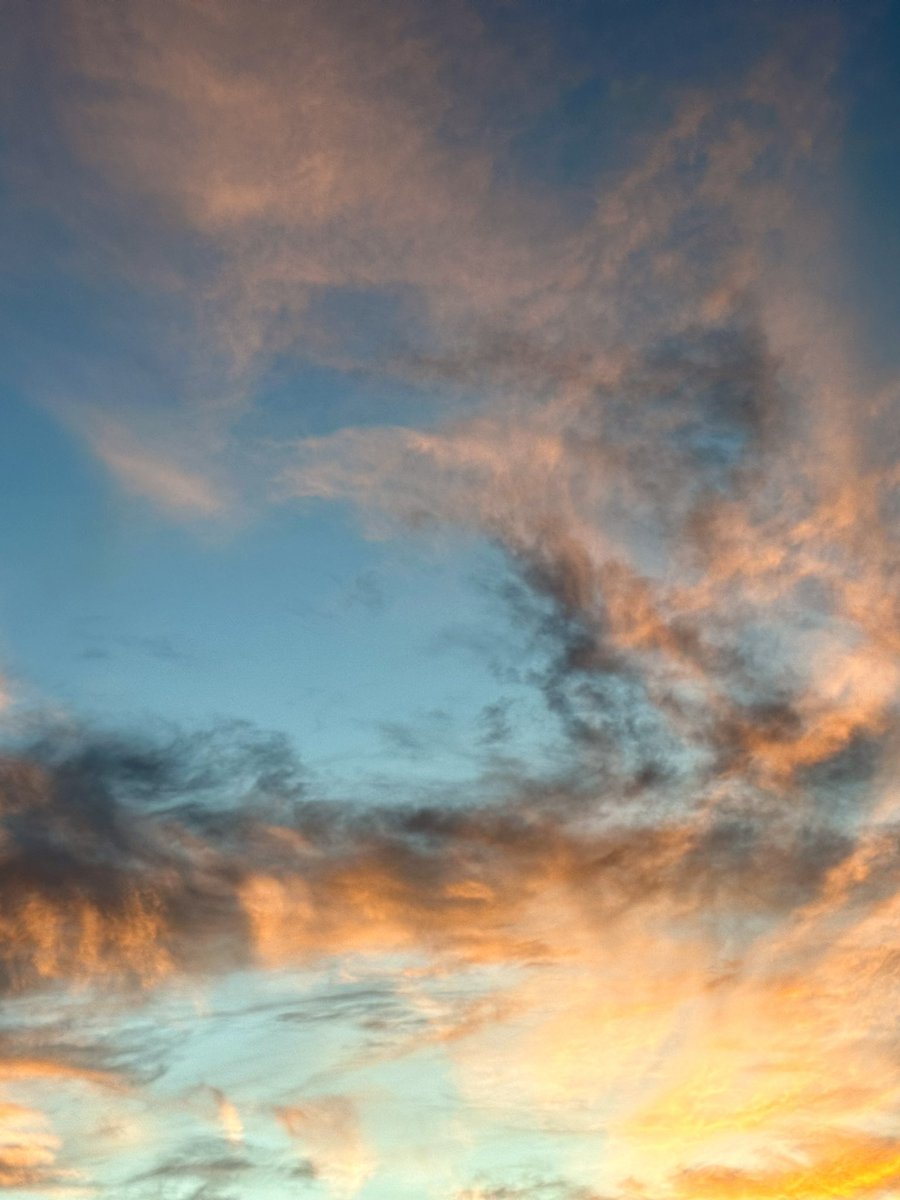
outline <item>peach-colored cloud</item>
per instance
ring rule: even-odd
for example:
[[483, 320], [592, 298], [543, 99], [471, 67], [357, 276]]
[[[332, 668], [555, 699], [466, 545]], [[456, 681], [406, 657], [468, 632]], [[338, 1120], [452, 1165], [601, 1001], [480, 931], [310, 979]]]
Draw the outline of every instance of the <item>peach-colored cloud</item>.
[[70, 1166], [63, 1166], [64, 1140], [46, 1113], [16, 1099], [5, 1099], [6, 1094], [30, 1096], [29, 1088], [46, 1089], [49, 1083], [56, 1090], [74, 1085], [87, 1085], [88, 1091], [122, 1091], [122, 1080], [111, 1071], [78, 1065], [61, 1059], [2, 1055], [0, 1059], [0, 1088], [3, 1092], [0, 1102], [0, 1189], [66, 1194], [70, 1187], [76, 1195], [83, 1180], [81, 1172]]
[[113, 474], [125, 491], [149, 500], [177, 515], [211, 517], [221, 513], [227, 502], [221, 490], [200, 472], [178, 465], [155, 448], [140, 445], [135, 437], [114, 425], [96, 420], [89, 441], [94, 452]]
[[22, 1189], [35, 1190], [59, 1182], [63, 1178], [54, 1166], [61, 1143], [59, 1138], [47, 1128], [47, 1123], [40, 1113], [19, 1104], [0, 1103], [0, 1189]]
[[0, 1080], [4, 1081], [24, 1079], [56, 1079], [80, 1081], [95, 1085], [108, 1086], [116, 1086], [116, 1076], [110, 1072], [77, 1066], [67, 1062], [52, 1059], [30, 1058], [24, 1056], [0, 1059]]
[[[782, 51], [720, 97], [695, 91], [673, 99], [673, 120], [650, 141], [639, 163], [598, 180], [595, 210], [575, 223], [544, 189], [529, 195], [501, 171], [505, 143], [482, 136], [499, 70], [521, 113], [550, 100], [563, 77], [546, 68], [540, 79], [489, 39], [477, 15], [462, 2], [446, 6], [434, 26], [424, 30], [413, 6], [389, 4], [375, 23], [363, 5], [332, 7], [310, 0], [288, 9], [234, 3], [205, 7], [184, 2], [152, 8], [130, 3], [104, 10], [73, 0], [67, 6], [66, 51], [80, 85], [64, 97], [64, 116], [77, 152], [97, 169], [128, 208], [138, 204], [207, 240], [217, 265], [199, 288], [184, 281], [170, 291], [196, 295], [194, 343], [206, 348], [207, 367], [219, 357], [231, 364], [217, 376], [191, 356], [183, 393], [192, 412], [205, 411], [221, 432], [252, 391], [252, 366], [287, 348], [315, 359], [350, 364], [339, 330], [320, 323], [314, 304], [324, 290], [349, 289], [394, 298], [404, 290], [428, 329], [434, 380], [475, 371], [480, 391], [513, 379], [527, 407], [548, 400], [562, 381], [584, 396], [615, 374], [619, 356], [645, 352], [654, 339], [713, 316], [719, 324], [746, 308], [747, 294], [774, 265], [765, 243], [774, 234], [806, 232], [814, 222], [791, 209], [794, 185], [827, 138], [832, 109], [824, 92], [834, 59], [830, 50], [810, 64], [787, 37]], [[186, 509], [210, 506], [202, 471], [171, 485]], [[157, 501], [170, 489], [160, 462], [130, 472]], [[786, 117], [777, 133], [759, 125], [748, 105]], [[376, 369], [413, 371], [428, 365], [413, 349], [408, 363], [377, 362]], [[708, 224], [704, 240], [685, 243], [679, 233], [686, 221]], [[124, 419], [140, 426], [140, 417], [118, 402]], [[184, 469], [173, 454], [165, 464], [178, 477]], [[209, 376], [197, 396], [196, 376]]]
[[133, 3], [105, 12], [78, 2], [67, 6], [73, 65], [92, 86], [90, 99], [68, 96], [68, 117], [77, 149], [128, 194], [152, 202], [223, 251], [224, 269], [200, 297], [204, 325], [239, 364], [303, 330], [310, 294], [321, 287], [392, 287], [444, 277], [460, 303], [464, 287], [489, 298], [497, 289], [483, 269], [486, 254], [500, 262], [527, 255], [526, 246], [504, 247], [501, 223], [482, 214], [492, 186], [492, 158], [475, 145], [441, 134], [471, 103], [447, 87], [448, 66], [462, 66], [488, 84], [498, 63], [479, 39], [478, 22], [464, 5], [449, 6], [440, 22], [442, 39], [427, 33], [409, 5], [392, 2], [375, 22], [364, 5], [335, 7], [309, 0], [288, 10], [237, 3], [205, 9], [184, 3], [151, 10]]
[[238, 1109], [232, 1100], [220, 1091], [216, 1090], [215, 1095], [218, 1119], [224, 1134], [229, 1143], [235, 1146], [242, 1144], [244, 1137], [244, 1126]]
[[117, 980], [131, 979], [151, 984], [165, 977], [172, 969], [171, 959], [162, 942], [165, 928], [158, 900], [152, 893], [136, 887], [115, 911], [106, 910], [101, 904], [84, 899], [59, 904], [23, 889], [17, 899], [8, 905], [0, 919], [0, 939], [11, 985], [15, 988], [29, 986], [36, 981], [83, 980], [98, 981], [107, 975]]
[[316, 1176], [335, 1200], [350, 1200], [358, 1194], [375, 1169], [376, 1161], [362, 1132], [354, 1103], [348, 1096], [333, 1095], [312, 1098], [301, 1104], [280, 1109], [277, 1115], [287, 1132], [296, 1140], [301, 1151], [311, 1162]]

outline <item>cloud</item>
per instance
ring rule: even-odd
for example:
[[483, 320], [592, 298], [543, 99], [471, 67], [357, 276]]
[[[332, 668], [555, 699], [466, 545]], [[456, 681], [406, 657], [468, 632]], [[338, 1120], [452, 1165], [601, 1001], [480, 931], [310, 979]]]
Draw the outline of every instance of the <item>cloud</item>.
[[210, 517], [221, 514], [227, 503], [222, 491], [200, 473], [183, 468], [140, 445], [126, 431], [98, 421], [90, 438], [92, 449], [127, 492], [149, 500], [176, 515]]
[[[543, 1136], [604, 1133], [602, 1196], [628, 1195], [624, 1179], [698, 1198], [727, 1185], [737, 1195], [774, 1195], [793, 1178], [813, 1195], [817, 1179], [889, 1179], [887, 1142], [857, 1131], [892, 1121], [896, 1103], [896, 1051], [881, 1021], [896, 1002], [897, 824], [877, 776], [868, 776], [873, 795], [885, 797], [854, 824], [828, 806], [785, 805], [782, 793], [724, 805], [716, 779], [709, 794], [666, 808], [666, 783], [649, 780], [637, 796], [605, 796], [599, 787], [525, 780], [501, 802], [432, 808], [356, 809], [315, 799], [278, 740], [235, 726], [210, 734], [157, 741], [102, 738], [39, 744], [4, 767], [3, 953], [9, 1002], [67, 985], [86, 997], [141, 985], [144, 1004], [238, 971], [276, 979], [281, 972], [381, 963], [378, 987], [350, 987], [345, 1002], [331, 990], [299, 1006], [294, 982], [260, 1019], [263, 1029], [310, 1030], [326, 1046], [325, 1019], [345, 1048], [322, 1069], [324, 1079], [358, 1081], [351, 1100], [307, 1086], [298, 1100], [284, 1071], [268, 1103], [312, 1171], [335, 1196], [349, 1196], [384, 1169], [386, 1148], [367, 1074], [404, 1062], [451, 1064], [461, 1113], [490, 1113], [490, 1122], [532, 1122]], [[89, 1039], [78, 1056], [43, 1053], [39, 1039], [29, 1053], [3, 1056], [0, 1084], [32, 1087], [46, 1079], [114, 1090], [120, 1083]], [[212, 1086], [217, 1110], [208, 1120], [255, 1165], [265, 1103], [235, 1079]], [[810, 1165], [782, 1170], [775, 1146], [789, 1147]]]
[[[408, 369], [430, 380], [479, 386], [485, 398], [477, 412], [424, 429], [385, 426], [348, 428], [286, 446], [279, 496], [349, 501], [376, 536], [451, 526], [501, 545], [529, 590], [547, 605], [546, 626], [559, 649], [544, 682], [547, 701], [574, 738], [621, 758], [641, 754], [635, 773], [704, 758], [711, 770], [747, 775], [766, 788], [828, 766], [864, 740], [884, 737], [894, 720], [898, 690], [898, 614], [894, 599], [896, 470], [879, 447], [897, 403], [896, 387], [872, 389], [854, 356], [826, 270], [811, 271], [811, 257], [826, 261], [827, 221], [814, 196], [817, 175], [834, 155], [834, 113], [828, 90], [833, 60], [822, 42], [812, 57], [796, 36], [713, 102], [701, 92], [685, 97], [638, 163], [611, 180], [582, 229], [561, 231], [550, 260], [531, 265], [542, 304], [514, 303], [467, 340], [451, 337], [444, 355], [409, 360]], [[854, 419], [861, 402], [873, 416], [869, 424]]]
[[900, 1146], [893, 1140], [861, 1136], [837, 1140], [827, 1147], [818, 1145], [810, 1165], [787, 1166], [781, 1170], [757, 1174], [749, 1171], [698, 1170], [684, 1173], [679, 1194], [698, 1200], [703, 1197], [741, 1197], [747, 1200], [760, 1200], [787, 1194], [811, 1198], [828, 1192], [861, 1197], [885, 1194], [886, 1190], [896, 1186], [900, 1175]]
[[252, 1168], [252, 1164], [243, 1157], [216, 1152], [219, 1148], [201, 1140], [181, 1153], [163, 1161], [156, 1167], [131, 1179], [129, 1184], [141, 1187], [147, 1183], [165, 1186], [166, 1181], [174, 1181], [176, 1185], [189, 1181], [197, 1187], [191, 1192], [192, 1200], [228, 1195], [219, 1191], [219, 1185], [223, 1183], [227, 1186], [234, 1179], [242, 1180]]
[[[91, 200], [106, 243], [123, 224], [115, 265], [179, 317], [156, 323], [155, 368], [133, 405], [136, 372], [116, 373], [116, 392], [98, 382], [91, 404], [115, 413], [126, 441], [105, 455], [130, 486], [175, 511], [214, 508], [207, 470], [184, 467], [184, 435], [219, 469], [236, 449], [230, 429], [252, 403], [256, 379], [278, 356], [408, 378], [452, 396], [459, 385], [519, 392], [525, 404], [615, 381], [620, 360], [671, 333], [703, 321], [726, 326], [774, 260], [770, 243], [789, 236], [807, 261], [813, 218], [795, 222], [798, 193], [806, 201], [818, 179], [813, 165], [829, 152], [834, 120], [826, 89], [836, 56], [827, 20], [778, 32], [782, 49], [718, 94], [672, 90], [669, 123], [656, 130], [639, 162], [611, 155], [592, 181], [594, 204], [584, 215], [511, 168], [518, 142], [528, 138], [578, 80], [553, 38], [503, 39], [477, 7], [454, 2], [426, 20], [417, 4], [391, 3], [374, 24], [364, 5], [329, 6], [310, 0], [286, 10], [275, 5], [122, 4], [103, 10], [75, 0], [63, 6], [60, 28], [67, 75], [48, 81], [67, 149], [96, 183]], [[177, 435], [147, 422], [147, 408], [165, 408]], [[83, 400], [73, 395], [66, 403], [80, 422]]]
[[331, 1195], [339, 1199], [357, 1196], [375, 1168], [375, 1160], [363, 1137], [354, 1103], [346, 1096], [321, 1096], [312, 1098], [303, 1104], [280, 1109], [278, 1116], [288, 1133], [295, 1138], [308, 1158], [315, 1178], [321, 1180]]
[[[49, 109], [45, 122], [59, 161], [73, 167], [63, 179], [26, 144], [18, 149], [37, 199], [75, 230], [91, 285], [99, 272], [127, 294], [137, 319], [108, 312], [96, 318], [103, 351], [86, 364], [76, 353], [31, 381], [32, 389], [82, 435], [126, 486], [175, 515], [204, 515], [219, 508], [218, 475], [255, 474], [257, 455], [235, 442], [233, 427], [252, 405], [256, 384], [276, 356], [338, 364], [375, 353], [384, 341], [405, 342], [405, 321], [435, 302], [440, 322], [458, 323], [479, 294], [488, 307], [505, 304], [510, 267], [524, 288], [530, 241], [507, 234], [527, 221], [512, 189], [496, 204], [493, 151], [478, 145], [486, 112], [506, 140], [526, 111], [538, 111], [561, 86], [541, 50], [513, 49], [485, 36], [484, 19], [464, 2], [427, 16], [415, 5], [391, 2], [375, 22], [365, 5], [331, 6], [310, 0], [291, 8], [237, 2], [205, 8], [186, 1], [152, 9], [130, 2], [105, 11], [76, 0], [63, 0], [53, 30], [42, 31], [60, 56], [42, 69]], [[351, 311], [358, 300], [367, 316], [360, 324]], [[70, 197], [69, 212], [58, 208], [61, 189]]]
[[53, 1167], [61, 1141], [48, 1130], [43, 1116], [38, 1112], [16, 1104], [1, 1104], [0, 1109], [0, 1188], [38, 1189], [59, 1182], [61, 1178]]
[[[83, 1177], [77, 1169], [64, 1165], [64, 1142], [45, 1113], [28, 1105], [0, 1098], [0, 1190], [45, 1191], [50, 1194], [72, 1187], [76, 1193]], [[15, 1053], [14, 1048], [0, 1043], [0, 1087], [4, 1096], [11, 1090], [32, 1084], [50, 1084], [54, 1090], [69, 1091], [74, 1084], [76, 1091], [123, 1090], [123, 1081], [110, 1071], [95, 1068], [62, 1058], [37, 1058]]]
[[[701, 797], [663, 817], [653, 797], [668, 784], [650, 779], [634, 795], [602, 796], [591, 785], [550, 784], [491, 805], [352, 810], [305, 798], [302, 775], [281, 742], [234, 725], [211, 734], [159, 743], [115, 739], [70, 743], [64, 755], [48, 741], [25, 758], [7, 759], [3, 771], [4, 938], [7, 987], [20, 989], [56, 979], [116, 979], [152, 985], [175, 973], [218, 970], [254, 962], [271, 966], [350, 951], [430, 948], [477, 961], [564, 959], [567, 926], [580, 946], [582, 920], [609, 920], [633, 905], [655, 904], [665, 897], [691, 911], [713, 894], [738, 920], [782, 912], [811, 901], [832, 870], [855, 854], [855, 838], [827, 808], [782, 812], [765, 837], [777, 811], [763, 794], [751, 805], [706, 808]], [[862, 859], [868, 872], [889, 873], [875, 830]], [[570, 914], [557, 931], [554, 903]]]
[[216, 1090], [215, 1095], [218, 1116], [226, 1139], [234, 1146], [242, 1145], [244, 1137], [244, 1128], [239, 1111], [234, 1103], [220, 1091]]
[[542, 1180], [520, 1186], [477, 1186], [466, 1189], [457, 1196], [455, 1200], [604, 1200], [600, 1196], [591, 1190], [559, 1180]]

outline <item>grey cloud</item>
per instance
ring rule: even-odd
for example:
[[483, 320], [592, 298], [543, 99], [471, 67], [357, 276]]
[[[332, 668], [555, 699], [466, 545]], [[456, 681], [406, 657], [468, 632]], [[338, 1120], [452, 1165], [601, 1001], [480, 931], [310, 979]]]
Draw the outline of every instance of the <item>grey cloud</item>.
[[[488, 804], [367, 809], [307, 799], [280, 742], [237, 727], [237, 745], [217, 764], [209, 762], [210, 747], [222, 748], [226, 731], [152, 745], [103, 740], [5, 763], [3, 793], [3, 958], [5, 987], [19, 990], [82, 974], [150, 984], [172, 972], [219, 972], [255, 963], [262, 935], [254, 923], [256, 879], [271, 880], [264, 888], [303, 886], [304, 920], [285, 927], [277, 951], [302, 962], [329, 955], [360, 936], [391, 940], [403, 936], [455, 954], [485, 938], [514, 956], [515, 926], [531, 896], [544, 887], [562, 888], [597, 926], [658, 896], [690, 908], [714, 902], [738, 922], [763, 912], [782, 913], [810, 901], [826, 875], [856, 846], [852, 823], [820, 806], [785, 812], [779, 792], [752, 794], [740, 783], [712, 820], [694, 815], [701, 796], [678, 798], [669, 773], [648, 763], [634, 764], [629, 784], [613, 786], [608, 770], [576, 783], [507, 782], [507, 799]], [[383, 897], [385, 927], [356, 900], [374, 886]], [[554, 958], [552, 930], [548, 928], [528, 953]], [[891, 870], [886, 859], [873, 878], [890, 887]]]

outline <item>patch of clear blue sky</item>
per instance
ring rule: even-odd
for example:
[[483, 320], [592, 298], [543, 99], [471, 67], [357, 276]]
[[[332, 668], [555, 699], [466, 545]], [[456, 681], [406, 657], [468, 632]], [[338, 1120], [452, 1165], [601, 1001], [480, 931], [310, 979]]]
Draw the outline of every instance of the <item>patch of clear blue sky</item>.
[[[5, 519], [0, 527], [0, 625], [6, 666], [31, 702], [107, 724], [148, 725], [161, 718], [193, 726], [236, 717], [288, 733], [309, 765], [343, 781], [398, 772], [414, 781], [467, 778], [478, 772], [490, 729], [484, 709], [506, 697], [519, 718], [503, 753], [533, 753], [537, 703], [520, 679], [498, 680], [496, 671], [516, 657], [501, 607], [475, 581], [501, 569], [496, 558], [474, 543], [377, 543], [364, 539], [346, 511], [317, 503], [273, 509], [246, 526], [223, 533], [175, 523], [137, 501], [128, 501], [76, 440], [37, 407], [6, 395], [0, 441], [0, 491]], [[491, 645], [494, 658], [479, 656], [482, 646]]]

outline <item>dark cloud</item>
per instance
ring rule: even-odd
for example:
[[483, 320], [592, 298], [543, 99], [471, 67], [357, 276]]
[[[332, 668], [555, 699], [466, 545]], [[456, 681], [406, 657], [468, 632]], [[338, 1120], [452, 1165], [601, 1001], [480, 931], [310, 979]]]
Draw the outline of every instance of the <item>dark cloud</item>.
[[353, 580], [347, 591], [347, 606], [352, 607], [360, 607], [373, 614], [382, 613], [387, 606], [387, 600], [382, 582], [375, 571], [365, 571], [358, 574]]
[[453, 744], [455, 737], [452, 718], [445, 709], [433, 709], [418, 715], [414, 720], [382, 722], [379, 730], [387, 748], [395, 755], [422, 762]]
[[[123, 1186], [126, 1195], [136, 1197], [153, 1197], [174, 1194], [189, 1196], [191, 1200], [236, 1200], [260, 1178], [260, 1165], [248, 1153], [224, 1152], [221, 1145], [211, 1138], [198, 1138], [177, 1152], [165, 1158], [152, 1168], [131, 1177]], [[263, 1170], [262, 1177], [266, 1177], [272, 1173]], [[184, 1190], [188, 1187], [194, 1188], [189, 1193]]]
[[[642, 759], [617, 772], [602, 769], [581, 781], [520, 781], [495, 803], [365, 808], [310, 799], [285, 742], [239, 725], [166, 740], [48, 736], [25, 754], [4, 760], [2, 774], [2, 918], [4, 986], [13, 991], [78, 976], [151, 984], [174, 973], [219, 972], [265, 960], [302, 962], [363, 945], [420, 945], [457, 954], [517, 957], [521, 923], [534, 925], [529, 907], [544, 888], [567, 895], [597, 928], [633, 906], [661, 899], [689, 910], [713, 903], [736, 920], [793, 909], [812, 898], [825, 875], [854, 850], [852, 825], [824, 809], [785, 810], [779, 793], [734, 791], [734, 800], [698, 818], [699, 797], [678, 804], [672, 774]], [[533, 927], [527, 957], [555, 957], [553, 928]], [[631, 735], [619, 728], [609, 747]]]
[[512, 733], [512, 725], [510, 719], [510, 714], [513, 702], [508, 699], [501, 699], [488, 705], [484, 706], [479, 715], [478, 722], [480, 729], [479, 741], [484, 745], [491, 747], [500, 746], [509, 741]]
[[238, 1154], [223, 1154], [221, 1145], [210, 1139], [198, 1139], [195, 1143], [148, 1171], [132, 1177], [131, 1184], [166, 1178], [185, 1179], [196, 1177], [206, 1180], [224, 1178], [248, 1171], [254, 1166], [248, 1158]]
[[456, 1200], [516, 1200], [614, 1200], [613, 1196], [604, 1196], [590, 1188], [559, 1179], [555, 1180], [540, 1179], [535, 1181], [516, 1185], [480, 1185], [475, 1189], [460, 1193]]

